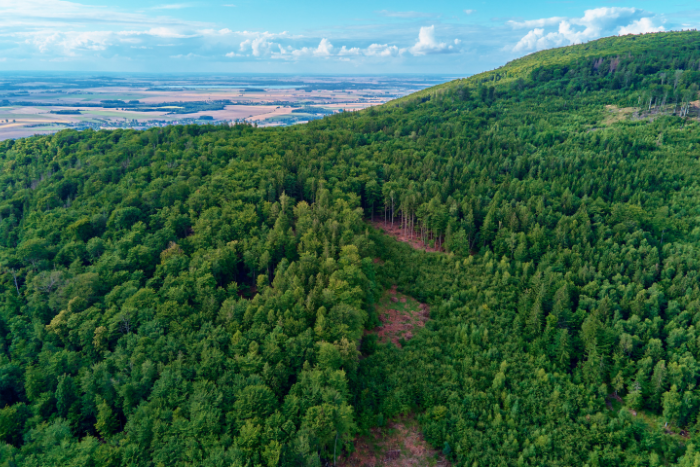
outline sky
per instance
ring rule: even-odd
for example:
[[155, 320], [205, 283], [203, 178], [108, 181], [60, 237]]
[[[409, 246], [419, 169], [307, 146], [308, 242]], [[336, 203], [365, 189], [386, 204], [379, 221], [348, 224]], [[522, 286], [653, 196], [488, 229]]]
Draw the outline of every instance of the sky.
[[0, 71], [177, 72], [329, 74], [387, 74], [400, 73], [469, 75], [501, 66], [508, 61], [538, 50], [594, 40], [604, 36], [697, 28], [700, 23], [700, 0], [570, 0], [566, 1], [466, 0], [358, 0], [350, 1], [310, 0], [186, 0], [0, 0]]

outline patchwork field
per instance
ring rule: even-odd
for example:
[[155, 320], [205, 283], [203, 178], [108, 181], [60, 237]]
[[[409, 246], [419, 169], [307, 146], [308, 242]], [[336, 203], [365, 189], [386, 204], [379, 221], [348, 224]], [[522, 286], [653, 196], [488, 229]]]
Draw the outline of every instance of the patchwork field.
[[[120, 128], [140, 129], [171, 124], [253, 122], [260, 126], [287, 125], [305, 122], [334, 112], [359, 110], [391, 100], [432, 85], [447, 81], [450, 77], [360, 77], [226, 76], [204, 79], [196, 77], [174, 76], [129, 76], [121, 75], [94, 77], [81, 75], [47, 77], [0, 75], [0, 140], [56, 131], [67, 128], [83, 129]], [[309, 112], [302, 110], [311, 107], [316, 110]], [[76, 112], [70, 116], [66, 111]]]

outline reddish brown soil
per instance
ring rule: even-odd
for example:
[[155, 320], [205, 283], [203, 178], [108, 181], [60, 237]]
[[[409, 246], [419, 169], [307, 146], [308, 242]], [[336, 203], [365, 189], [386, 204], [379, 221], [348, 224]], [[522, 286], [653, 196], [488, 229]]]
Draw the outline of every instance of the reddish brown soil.
[[400, 339], [408, 340], [412, 338], [415, 327], [423, 327], [429, 318], [430, 309], [427, 304], [420, 303], [397, 292], [396, 286], [393, 286], [390, 290], [386, 291], [385, 295], [380, 301], [378, 308], [379, 318], [382, 323], [379, 327], [369, 332], [377, 335], [380, 342], [385, 343], [390, 341], [400, 348]]
[[421, 240], [417, 234], [413, 236], [407, 235], [405, 231], [401, 229], [401, 226], [399, 222], [395, 222], [393, 226], [390, 222], [385, 223], [384, 221], [369, 221], [370, 225], [380, 230], [399, 241], [410, 245], [415, 249], [430, 252], [437, 252], [444, 251], [444, 249], [436, 247], [431, 247], [427, 244], [421, 241]]
[[338, 467], [425, 467], [431, 466], [440, 467], [450, 467], [449, 462], [445, 460], [443, 455], [429, 445], [425, 440], [418, 425], [412, 417], [406, 417], [389, 423], [384, 428], [373, 428], [369, 435], [357, 438], [355, 442], [355, 451], [347, 458], [339, 459]]

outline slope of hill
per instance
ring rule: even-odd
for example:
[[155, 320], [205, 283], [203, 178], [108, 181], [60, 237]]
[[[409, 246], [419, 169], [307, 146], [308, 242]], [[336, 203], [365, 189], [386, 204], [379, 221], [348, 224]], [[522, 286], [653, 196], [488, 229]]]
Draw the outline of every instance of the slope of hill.
[[520, 95], [524, 89], [535, 87], [537, 94], [575, 95], [579, 92], [606, 89], [619, 91], [623, 94], [630, 91], [653, 88], [652, 84], [672, 84], [674, 94], [680, 87], [684, 90], [700, 79], [700, 67], [697, 62], [697, 43], [700, 31], [678, 32], [608, 37], [584, 44], [564, 47], [537, 52], [515, 60], [498, 69], [482, 73], [466, 79], [453, 81], [417, 92], [386, 105], [423, 99], [429, 96], [457, 90], [468, 84], [474, 86], [479, 84], [486, 85], [500, 84], [499, 91], [504, 92], [509, 88], [502, 86], [507, 83]]
[[[693, 465], [700, 460], [694, 446], [700, 428], [698, 382], [700, 299], [700, 129], [697, 120], [700, 33], [686, 32], [615, 38], [534, 54], [492, 72], [447, 84], [365, 112], [343, 114], [288, 129], [258, 129], [247, 126], [190, 126], [137, 131], [64, 132], [0, 144], [0, 465], [320, 466], [353, 449], [353, 438], [401, 414], [416, 414], [427, 440], [455, 465]], [[365, 332], [382, 324], [375, 306], [391, 287], [430, 306], [430, 318], [398, 346]], [[384, 221], [437, 252], [423, 252], [374, 230], [366, 220]]]

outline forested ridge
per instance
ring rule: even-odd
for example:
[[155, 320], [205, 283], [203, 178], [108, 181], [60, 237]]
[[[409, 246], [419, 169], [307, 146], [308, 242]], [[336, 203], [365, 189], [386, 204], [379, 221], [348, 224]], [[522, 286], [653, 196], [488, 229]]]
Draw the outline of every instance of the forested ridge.
[[[135, 131], [71, 131], [0, 143], [0, 466], [323, 466], [352, 449], [354, 437], [401, 414], [416, 413], [427, 440], [457, 466], [566, 465], [613, 466], [698, 465], [700, 335], [695, 327], [700, 319], [700, 129], [697, 104], [700, 75], [700, 32], [682, 32], [612, 38], [530, 55], [495, 71], [448, 83], [366, 111], [340, 114], [290, 128], [198, 125]], [[384, 291], [392, 287], [430, 305], [431, 319], [399, 348], [366, 332], [380, 325], [375, 306]], [[422, 252], [374, 230], [371, 220], [397, 225], [409, 236], [442, 252]]]

